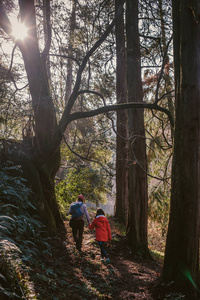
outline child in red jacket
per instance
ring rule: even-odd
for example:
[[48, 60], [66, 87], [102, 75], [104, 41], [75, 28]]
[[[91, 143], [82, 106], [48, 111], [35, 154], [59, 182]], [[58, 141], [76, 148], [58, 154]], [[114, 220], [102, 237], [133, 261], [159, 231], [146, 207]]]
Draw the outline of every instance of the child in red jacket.
[[109, 245], [110, 245], [111, 239], [111, 232], [109, 223], [107, 219], [103, 210], [99, 208], [97, 211], [96, 216], [92, 223], [92, 224], [88, 225], [91, 230], [95, 228], [96, 230], [96, 240], [97, 240], [101, 250], [102, 261], [104, 261], [104, 258], [106, 258], [105, 264], [106, 263], [110, 262], [110, 260], [104, 247], [105, 243], [105, 242], [109, 241]]

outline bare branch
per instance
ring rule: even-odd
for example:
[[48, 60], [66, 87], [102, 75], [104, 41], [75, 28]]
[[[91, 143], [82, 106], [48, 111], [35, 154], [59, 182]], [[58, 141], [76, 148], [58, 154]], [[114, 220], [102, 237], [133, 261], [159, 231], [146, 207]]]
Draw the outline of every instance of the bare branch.
[[[82, 90], [77, 94], [89, 93], [99, 96], [102, 100], [104, 104], [105, 107], [106, 105], [106, 103], [104, 98], [102, 94], [98, 92], [90, 90]], [[125, 138], [120, 135], [119, 134], [115, 128], [115, 126], [113, 118], [107, 113], [107, 118], [111, 121], [112, 125], [112, 130], [113, 128], [114, 133], [122, 139], [127, 141], [130, 140]]]
[[166, 97], [168, 97], [168, 95], [173, 94], [171, 93], [175, 92], [175, 90], [172, 90], [164, 94], [159, 98], [158, 97], [158, 102]]
[[112, 30], [116, 22], [119, 17], [123, 12], [123, 5], [124, 1], [122, 1], [122, 5], [119, 8], [119, 10], [115, 17], [111, 23], [104, 32], [100, 38], [87, 53], [83, 59], [78, 71], [75, 84], [67, 105], [64, 112], [60, 122], [59, 127], [62, 133], [64, 132], [68, 124], [68, 118], [71, 110], [77, 98], [81, 82], [81, 77], [87, 63], [92, 55], [101, 45], [110, 33]]
[[80, 61], [79, 63], [78, 59], [75, 58], [70, 56], [58, 54], [50, 53], [47, 55], [52, 56], [59, 57], [63, 58], [70, 59], [76, 62], [79, 67], [80, 65]]
[[17, 46], [15, 45], [12, 51], [11, 61], [9, 71], [8, 69], [8, 73], [12, 74], [11, 73], [12, 67], [14, 57], [14, 53]]
[[66, 120], [67, 124], [67, 125], [72, 121], [76, 119], [91, 117], [104, 113], [111, 111], [115, 111], [124, 109], [135, 108], [144, 108], [156, 110], [161, 111], [168, 115], [168, 117], [173, 128], [174, 124], [174, 121], [172, 116], [169, 110], [160, 106], [155, 103], [136, 102], [131, 102], [129, 103], [123, 103], [106, 106], [90, 111], [84, 112], [76, 112], [69, 115], [68, 120]]
[[11, 36], [12, 26], [9, 19], [8, 18], [3, 6], [3, 2], [4, 1], [0, 0], [0, 26], [9, 36], [10, 38]]
[[173, 35], [172, 37], [171, 35], [171, 38], [169, 40], [164, 53], [163, 61], [161, 71], [160, 70], [159, 74], [160, 72], [157, 84], [156, 92], [155, 97], [155, 103], [158, 103], [159, 99], [158, 98], [158, 94], [160, 83], [163, 73], [165, 65], [165, 58], [167, 54], [169, 46], [172, 40]]
[[63, 138], [65, 143], [71, 152], [75, 155], [83, 160], [89, 161], [100, 165], [106, 172], [107, 173], [111, 176], [113, 176], [113, 173], [112, 173], [107, 169], [105, 167], [100, 161], [94, 160], [87, 157], [84, 157], [79, 154], [72, 149], [69, 145], [66, 140], [65, 135], [63, 135]]
[[[147, 176], [148, 176], [157, 180], [162, 181], [166, 181], [168, 184], [168, 179], [172, 178], [171, 177], [163, 178], [151, 175], [151, 174], [146, 171], [137, 159], [134, 153], [133, 154], [134, 160], [131, 164], [137, 165], [136, 164], [141, 168], [143, 172], [147, 174]], [[137, 135], [137, 137], [136, 135], [132, 141], [133, 144], [137, 138], [144, 138], [146, 137], [142, 136]]]
[[102, 100], [105, 106], [106, 106], [105, 100], [102, 94], [96, 91], [88, 90], [81, 90], [78, 92], [78, 96], [79, 95], [87, 93], [93, 94], [99, 96]]
[[160, 118], [152, 111], [152, 115], [160, 121], [162, 125], [162, 134], [167, 145], [171, 148], [172, 148], [172, 147], [171, 143], [170, 145], [165, 135], [164, 125], [164, 121]]
[[[146, 129], [145, 130], [151, 138], [151, 140], [152, 140], [157, 144], [159, 148], [163, 150], [163, 151], [171, 149], [173, 147], [171, 145], [167, 143], [169, 146], [167, 147], [163, 147], [153, 135]], [[150, 150], [152, 149], [150, 148], [149, 148]]]
[[42, 53], [42, 56], [43, 58], [45, 62], [51, 45], [51, 39], [52, 35], [51, 34], [50, 17], [50, 0], [43, 0], [43, 6], [45, 23], [44, 25], [46, 33], [46, 42], [45, 47]]

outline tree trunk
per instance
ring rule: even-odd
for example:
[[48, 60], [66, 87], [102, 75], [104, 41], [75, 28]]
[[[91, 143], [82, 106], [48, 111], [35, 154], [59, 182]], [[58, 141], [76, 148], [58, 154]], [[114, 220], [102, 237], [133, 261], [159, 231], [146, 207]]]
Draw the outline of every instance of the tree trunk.
[[[63, 223], [62, 222], [55, 198], [54, 187], [54, 176], [59, 167], [60, 157], [59, 148], [55, 153], [44, 165], [40, 162], [46, 155], [51, 141], [57, 127], [55, 111], [50, 91], [46, 67], [45, 62], [40, 54], [36, 30], [36, 20], [34, 2], [33, 0], [29, 0], [27, 1], [20, 1], [20, 14], [22, 21], [24, 21], [29, 30], [29, 34], [25, 41], [17, 43], [20, 49], [23, 57], [28, 79], [30, 92], [32, 99], [34, 113], [35, 129], [34, 146], [32, 160], [30, 164], [33, 167], [26, 173], [30, 182], [33, 182], [34, 190], [39, 208], [39, 210], [43, 220], [48, 220], [48, 231], [53, 234], [57, 232], [57, 226]], [[22, 165], [26, 168], [22, 161]], [[34, 183], [38, 182], [38, 186]]]
[[195, 288], [199, 278], [199, 200], [200, 196], [199, 181], [199, 157], [200, 135], [200, 119], [199, 115], [200, 107], [200, 44], [199, 46], [200, 34], [199, 19], [196, 17], [200, 15], [200, 4], [198, 0], [173, 0], [174, 50], [175, 74], [176, 104], [176, 114], [172, 176], [171, 208], [164, 263], [162, 278], [164, 281], [173, 282], [182, 288], [191, 287]]
[[[74, 56], [74, 50], [73, 52], [74, 44], [74, 39], [76, 23], [76, 12], [77, 0], [72, 0], [72, 9], [70, 21], [69, 44], [68, 42], [68, 57], [69, 57], [67, 61], [67, 74], [65, 92], [65, 104], [66, 106], [68, 102], [72, 91], [73, 77], [73, 60], [70, 58]], [[65, 132], [65, 137], [68, 141], [69, 133], [72, 129], [72, 125], [70, 124], [69, 124]]]
[[[169, 68], [165, 67], [170, 64], [169, 57], [169, 55], [166, 55], [166, 57], [164, 57], [165, 68], [164, 75], [165, 85], [166, 93], [169, 93], [167, 97], [168, 107], [174, 119], [175, 107], [174, 109], [173, 97], [171, 93], [173, 84], [172, 81], [172, 80], [169, 74]], [[161, 38], [163, 50], [163, 55], [167, 49], [167, 42], [165, 30], [165, 24], [163, 8], [163, 0], [159, 0], [158, 4], [160, 17], [161, 23]], [[173, 141], [173, 136], [174, 134], [173, 130], [174, 130], [173, 126], [170, 127], [171, 134], [171, 138]]]
[[[126, 224], [128, 216], [128, 141], [127, 143], [128, 135], [128, 127], [127, 129], [128, 119], [127, 110], [123, 110], [118, 112], [117, 113], [117, 126], [116, 165], [116, 204], [115, 217], [116, 217], [125, 224]], [[116, 78], [117, 103], [127, 103], [127, 85], [126, 70], [127, 72], [126, 63], [125, 45], [124, 26], [124, 18], [122, 14], [118, 20], [116, 26], [116, 49], [117, 57]], [[118, 8], [122, 0], [115, 0], [115, 7], [117, 13]]]
[[[147, 237], [147, 215], [148, 199], [147, 176], [146, 172], [147, 170], [146, 145], [144, 125], [144, 111], [141, 109], [130, 109], [128, 113], [129, 132], [130, 140], [129, 165], [129, 211], [128, 218], [127, 235], [130, 245], [134, 251], [138, 252], [145, 257], [149, 257]], [[126, 16], [127, 24], [126, 28], [127, 36], [127, 70], [128, 92], [128, 102], [142, 102], [142, 92], [141, 69], [140, 46], [138, 24], [138, 0], [127, 0], [127, 11]]]
[[72, 73], [73, 70], [72, 59], [69, 58], [74, 56], [73, 55], [74, 39], [76, 20], [76, 8], [77, 0], [72, 0], [72, 11], [70, 21], [70, 31], [69, 35], [68, 54], [68, 58], [69, 56], [67, 63], [67, 74], [66, 85], [65, 100], [66, 106], [67, 104], [71, 94], [72, 88], [72, 82], [73, 78]]

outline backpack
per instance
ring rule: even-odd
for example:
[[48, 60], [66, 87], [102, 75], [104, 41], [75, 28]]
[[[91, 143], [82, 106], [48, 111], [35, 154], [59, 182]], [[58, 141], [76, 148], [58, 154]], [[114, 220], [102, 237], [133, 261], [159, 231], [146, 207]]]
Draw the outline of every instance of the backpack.
[[76, 202], [77, 203], [72, 204], [71, 207], [72, 218], [78, 218], [83, 216], [83, 212], [80, 210], [82, 209], [80, 209], [83, 204], [82, 202], [81, 204]]

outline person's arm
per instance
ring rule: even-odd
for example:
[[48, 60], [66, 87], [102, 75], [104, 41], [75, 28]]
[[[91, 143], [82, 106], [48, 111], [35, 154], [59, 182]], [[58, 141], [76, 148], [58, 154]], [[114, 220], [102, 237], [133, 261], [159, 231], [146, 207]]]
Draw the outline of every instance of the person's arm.
[[89, 224], [89, 229], [92, 229], [90, 230], [94, 229], [95, 225], [95, 218], [92, 223], [93, 224]]
[[91, 224], [90, 219], [90, 217], [87, 210], [87, 207], [84, 203], [84, 212], [88, 222], [88, 224]]
[[72, 214], [71, 210], [71, 206], [70, 204], [69, 213], [70, 214]]
[[108, 238], [110, 242], [112, 238], [111, 236], [111, 232], [110, 225], [107, 219], [107, 226]]
[[108, 239], [109, 247], [111, 250], [111, 238], [112, 240], [111, 236], [111, 232], [110, 225], [107, 219], [107, 225]]

